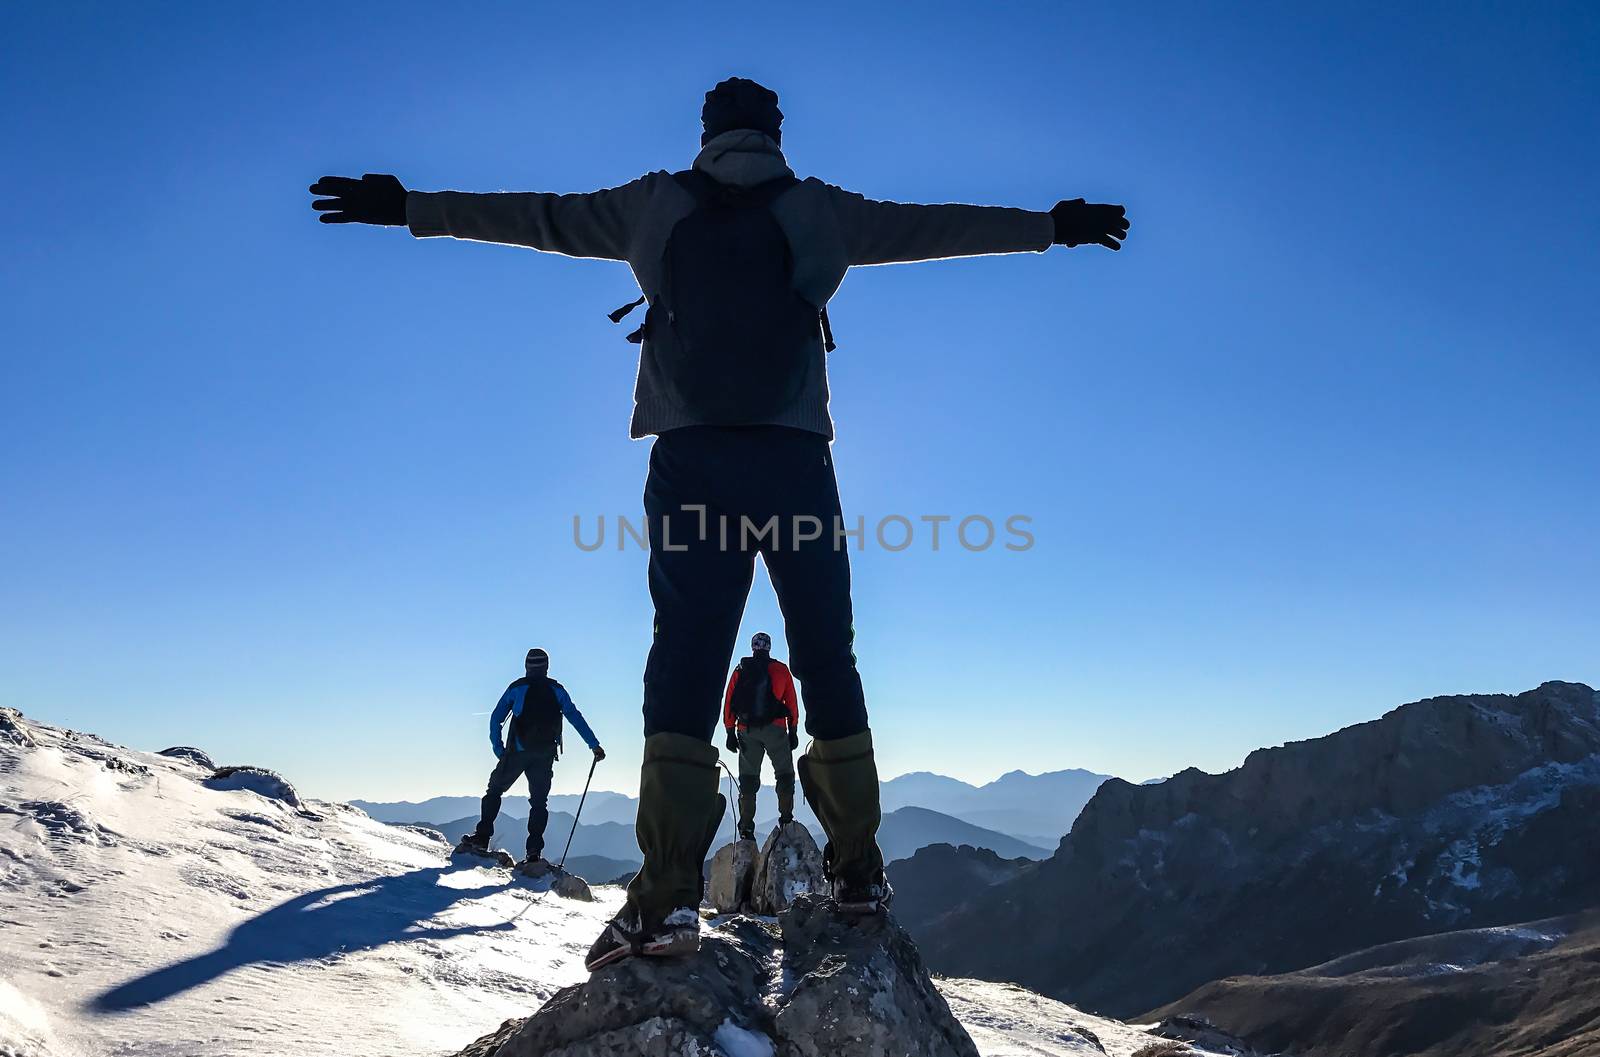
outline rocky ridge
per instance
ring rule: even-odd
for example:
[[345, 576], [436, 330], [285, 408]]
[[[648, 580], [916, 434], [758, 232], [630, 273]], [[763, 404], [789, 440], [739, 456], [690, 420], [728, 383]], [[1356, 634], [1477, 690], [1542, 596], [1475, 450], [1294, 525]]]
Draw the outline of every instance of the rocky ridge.
[[1221, 976], [1291, 971], [1378, 944], [1450, 929], [1512, 923], [1582, 910], [1600, 889], [1600, 860], [1572, 849], [1600, 845], [1600, 695], [1584, 684], [1552, 682], [1518, 695], [1462, 695], [1427, 699], [1321, 738], [1253, 752], [1238, 769], [1214, 776], [1190, 768], [1159, 784], [1139, 786], [1113, 779], [1102, 785], [1052, 858], [945, 913], [922, 937], [929, 964], [942, 972], [1013, 981], [1061, 999], [1126, 1016], [1163, 1004]]

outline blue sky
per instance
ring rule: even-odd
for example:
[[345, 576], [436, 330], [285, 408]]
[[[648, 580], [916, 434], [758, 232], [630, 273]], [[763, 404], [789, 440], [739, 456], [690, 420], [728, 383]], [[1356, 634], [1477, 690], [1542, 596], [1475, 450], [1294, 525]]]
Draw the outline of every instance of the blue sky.
[[[224, 760], [276, 766], [316, 796], [414, 797], [479, 789], [489, 764], [483, 718], [529, 645], [542, 644], [611, 752], [596, 785], [633, 790], [640, 744], [639, 681], [651, 626], [642, 553], [575, 549], [571, 516], [637, 515], [648, 446], [626, 440], [634, 352], [603, 314], [636, 294], [625, 266], [315, 223], [304, 187], [319, 175], [394, 172], [415, 189], [588, 191], [692, 159], [702, 92], [728, 74], [756, 77], [780, 92], [794, 167], [878, 198], [1049, 206], [1065, 196], [1126, 203], [1134, 229], [1123, 254], [1090, 249], [855, 271], [833, 303], [836, 461], [850, 514], [1030, 516], [1037, 544], [1026, 553], [871, 549], [855, 558], [858, 648], [885, 774], [927, 768], [969, 779], [1078, 766], [1134, 777], [1235, 766], [1252, 747], [1320, 734], [1432, 693], [1523, 690], [1549, 678], [1600, 681], [1599, 312], [1600, 10], [1584, 4], [1257, 5], [810, 5], [803, 19], [739, 4], [686, 14], [662, 5], [481, 5], [469, 18], [434, 6], [386, 5], [9, 5], [0, 16], [0, 189], [8, 205], [0, 267], [0, 703], [141, 747], [196, 743]], [[744, 629], [781, 631], [771, 591], [759, 577]], [[557, 770], [558, 791], [582, 784], [576, 756]]]

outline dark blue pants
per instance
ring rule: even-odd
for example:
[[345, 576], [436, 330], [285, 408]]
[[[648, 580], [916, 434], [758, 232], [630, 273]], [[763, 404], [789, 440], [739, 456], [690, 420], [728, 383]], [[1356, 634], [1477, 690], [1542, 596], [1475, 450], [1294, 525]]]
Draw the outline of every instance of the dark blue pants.
[[[767, 567], [783, 615], [792, 671], [800, 685], [807, 733], [820, 740], [847, 737], [867, 729], [867, 714], [854, 654], [848, 540], [836, 546], [835, 527], [842, 510], [828, 441], [822, 435], [781, 427], [693, 427], [669, 431], [653, 442], [644, 500], [650, 533], [649, 584], [655, 611], [654, 637], [644, 678], [645, 736], [669, 731], [710, 742], [719, 721], [725, 685], [758, 553]], [[794, 524], [796, 515], [820, 521], [820, 538], [805, 540], [815, 523]], [[776, 531], [762, 533], [776, 517]]]
[[544, 848], [544, 833], [548, 823], [548, 797], [552, 781], [555, 747], [551, 746], [545, 749], [505, 751], [490, 776], [485, 794], [481, 802], [481, 812], [476, 834], [487, 842], [492, 840], [495, 822], [500, 810], [503, 796], [522, 776], [527, 778], [529, 797], [528, 833], [525, 852], [529, 858], [539, 858]]

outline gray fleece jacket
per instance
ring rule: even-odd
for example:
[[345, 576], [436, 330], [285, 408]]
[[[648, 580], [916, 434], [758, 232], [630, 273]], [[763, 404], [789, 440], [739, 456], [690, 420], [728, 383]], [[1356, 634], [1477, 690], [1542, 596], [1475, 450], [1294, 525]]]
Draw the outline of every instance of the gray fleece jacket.
[[[1049, 249], [1054, 231], [1050, 214], [1013, 208], [964, 205], [917, 205], [872, 200], [810, 177], [776, 199], [771, 208], [792, 247], [796, 293], [821, 308], [839, 288], [848, 267]], [[675, 224], [694, 209], [694, 198], [663, 170], [618, 187], [585, 194], [413, 192], [407, 198], [408, 227], [416, 237], [442, 236], [520, 246], [575, 257], [627, 261], [645, 297], [655, 303], [665, 243]], [[777, 144], [762, 133], [738, 129], [713, 138], [700, 152], [693, 165], [721, 183], [751, 187], [791, 172]], [[630, 435], [637, 438], [701, 423], [675, 400], [661, 372], [655, 350], [648, 341], [641, 349]], [[801, 394], [770, 422], [833, 437], [821, 331]]]

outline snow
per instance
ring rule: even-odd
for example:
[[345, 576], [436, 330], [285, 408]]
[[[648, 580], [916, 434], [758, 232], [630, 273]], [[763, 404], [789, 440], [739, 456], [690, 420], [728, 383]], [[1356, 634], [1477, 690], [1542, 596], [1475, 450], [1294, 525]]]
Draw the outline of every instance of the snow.
[[346, 806], [307, 802], [311, 815], [249, 789], [209, 789], [206, 774], [187, 760], [125, 750], [30, 721], [37, 749], [0, 744], [0, 976], [0, 1053], [64, 1055], [305, 1052], [378, 1055], [453, 1051], [511, 1017], [525, 1015], [561, 987], [583, 978], [582, 955], [622, 897], [619, 889], [600, 887], [593, 905], [547, 896], [539, 883], [509, 880], [506, 872], [451, 864], [444, 845], [417, 831], [383, 825]]
[[[1013, 984], [963, 979], [940, 979], [936, 982], [957, 1018], [963, 1023], [983, 1057], [1102, 1057], [1127, 1057], [1156, 1040], [1140, 1027], [1086, 1013]], [[1212, 1051], [1191, 1047], [1192, 1054], [1222, 1057]]]
[[773, 1057], [775, 1051], [773, 1041], [765, 1035], [746, 1029], [735, 1024], [730, 1020], [724, 1020], [719, 1026], [714, 1034], [712, 1041], [721, 1052], [723, 1057]]
[[39, 1006], [5, 980], [0, 980], [0, 1055], [7, 1057], [45, 1057], [56, 1050], [56, 1044], [51, 1033], [47, 1016]]
[[212, 788], [226, 790], [245, 790], [288, 803], [293, 806], [300, 806], [300, 800], [292, 785], [281, 776], [272, 771], [261, 768], [245, 766], [221, 768], [205, 783]]
[[[8, 736], [0, 740], [0, 1056], [18, 1057], [176, 1057], [202, 1053], [246, 1057], [307, 1053], [372, 1057], [449, 1053], [538, 1007], [559, 989], [584, 978], [583, 955], [624, 896], [617, 886], [596, 886], [593, 904], [560, 898], [548, 892], [549, 881], [512, 880], [508, 871], [451, 862], [448, 847], [432, 832], [382, 824], [350, 806], [309, 800], [294, 807], [275, 783], [250, 777], [240, 788], [216, 788], [191, 757], [138, 752], [7, 712]], [[1007, 985], [947, 980], [939, 983], [985, 1056], [1091, 1054], [1072, 1024], [1095, 1031], [1111, 1057], [1127, 1057], [1151, 1036]], [[771, 1041], [729, 1022], [716, 1035], [725, 1057], [772, 1057]]]

